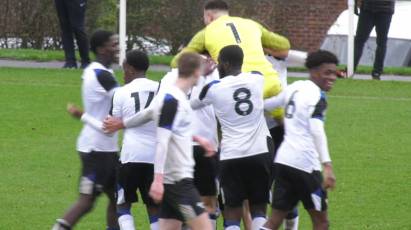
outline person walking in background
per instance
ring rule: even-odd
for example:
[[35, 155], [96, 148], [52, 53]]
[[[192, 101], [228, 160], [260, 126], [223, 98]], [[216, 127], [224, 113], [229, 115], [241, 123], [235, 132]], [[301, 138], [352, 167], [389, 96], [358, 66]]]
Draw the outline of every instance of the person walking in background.
[[357, 30], [355, 40], [354, 57], [354, 61], [355, 69], [357, 68], [360, 58], [361, 58], [364, 45], [368, 38], [373, 28], [375, 27], [377, 35], [377, 46], [374, 63], [372, 74], [372, 78], [376, 80], [380, 80], [380, 76], [383, 72], [383, 68], [386, 51], [386, 47], [389, 29], [390, 27], [392, 16], [394, 12], [395, 4], [395, 0], [356, 0], [356, 4], [360, 6], [359, 21], [358, 19]]
[[89, 53], [89, 48], [87, 36], [85, 32], [84, 24], [85, 20], [85, 15], [87, 0], [54, 0], [55, 3], [60, 24], [63, 47], [65, 55], [65, 63], [63, 68], [77, 68], [77, 64], [75, 54], [74, 40], [73, 35], [76, 39], [81, 59], [81, 68], [87, 67], [90, 62]]

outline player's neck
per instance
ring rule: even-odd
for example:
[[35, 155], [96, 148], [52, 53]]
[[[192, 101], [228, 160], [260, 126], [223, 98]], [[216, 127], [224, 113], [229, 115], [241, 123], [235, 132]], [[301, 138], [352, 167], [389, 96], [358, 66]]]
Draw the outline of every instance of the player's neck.
[[228, 70], [225, 75], [226, 76], [236, 76], [240, 74], [241, 73], [241, 69], [231, 69], [233, 70]]
[[146, 76], [144, 72], [139, 72], [133, 75], [133, 79], [142, 78], [146, 78]]
[[127, 79], [125, 83], [127, 84], [137, 79], [146, 78], [145, 74], [143, 73], [141, 74], [135, 74], [131, 76], [128, 78]]
[[110, 60], [107, 58], [99, 56], [99, 57], [96, 58], [96, 61], [101, 64], [107, 68], [111, 68], [110, 67], [112, 63], [111, 60]]
[[229, 16], [229, 13], [225, 11], [220, 11], [222, 12], [216, 12], [214, 16], [214, 20], [213, 21], [217, 20], [218, 19], [223, 16]]
[[314, 84], [320, 88], [320, 86], [317, 82], [315, 78], [311, 77], [308, 79], [314, 83]]
[[176, 87], [183, 91], [183, 92], [187, 94], [193, 86], [193, 85], [190, 78], [178, 78], [175, 85], [176, 85]]
[[316, 80], [315, 78], [311, 77], [308, 79], [313, 82], [315, 85], [321, 89], [320, 85], [319, 84]]

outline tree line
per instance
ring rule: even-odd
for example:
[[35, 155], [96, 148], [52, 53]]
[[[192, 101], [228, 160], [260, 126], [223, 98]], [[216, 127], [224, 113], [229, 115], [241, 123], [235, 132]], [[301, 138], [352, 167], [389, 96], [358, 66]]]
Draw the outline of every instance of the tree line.
[[[145, 50], [144, 38], [158, 45], [166, 43], [171, 48], [170, 53], [176, 53], [179, 46], [185, 41], [189, 40], [197, 31], [203, 27], [202, 12], [203, 0], [127, 0], [127, 24], [128, 48], [138, 47]], [[61, 49], [60, 29], [53, 0], [2, 0], [0, 11], [0, 48], [7, 48]], [[86, 30], [89, 35], [95, 30], [100, 28], [114, 31], [118, 31], [118, 0], [87, 0]], [[252, 18], [266, 25], [274, 24], [273, 10], [274, 0], [228, 0], [232, 9], [232, 14]]]

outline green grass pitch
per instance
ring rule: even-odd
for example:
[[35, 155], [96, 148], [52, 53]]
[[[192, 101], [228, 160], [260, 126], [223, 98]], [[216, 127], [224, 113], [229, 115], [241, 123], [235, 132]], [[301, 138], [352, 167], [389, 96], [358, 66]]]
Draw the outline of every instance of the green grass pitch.
[[[77, 197], [77, 186], [80, 163], [75, 150], [75, 142], [81, 128], [81, 123], [71, 118], [65, 111], [67, 102], [80, 103], [80, 71], [0, 68], [0, 114], [1, 120], [0, 137], [1, 141], [0, 166], [0, 230], [50, 229], [55, 219], [61, 216]], [[337, 178], [337, 189], [329, 194], [331, 229], [411, 229], [411, 166], [411, 83], [344, 80], [339, 80], [334, 89], [329, 95], [329, 107], [326, 124], [331, 154]], [[106, 198], [101, 198], [93, 212], [82, 219], [76, 229], [96, 230], [105, 228], [105, 212]], [[139, 204], [133, 211], [138, 229], [148, 229], [148, 223], [143, 207]], [[312, 225], [301, 207], [301, 229], [310, 229]], [[159, 79], [163, 73], [149, 73], [152, 78]]]

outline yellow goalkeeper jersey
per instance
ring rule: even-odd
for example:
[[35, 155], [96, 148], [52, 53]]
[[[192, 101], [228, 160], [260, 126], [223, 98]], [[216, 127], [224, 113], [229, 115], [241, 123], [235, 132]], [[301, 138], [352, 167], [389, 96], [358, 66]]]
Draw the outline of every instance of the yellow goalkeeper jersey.
[[265, 77], [264, 94], [265, 98], [277, 95], [281, 90], [281, 86], [277, 73], [273, 68], [271, 64], [266, 58], [262, 47], [278, 50], [286, 50], [290, 48], [290, 44], [287, 38], [269, 31], [261, 25], [253, 20], [225, 15], [220, 17], [211, 23], [205, 28], [197, 33], [186, 47], [172, 61], [171, 66], [176, 68], [178, 59], [181, 53], [186, 52], [194, 52], [201, 53], [207, 51], [211, 56], [213, 60], [217, 62], [218, 56], [221, 49], [229, 45], [239, 45], [242, 49], [244, 53], [244, 61], [242, 71], [245, 72], [257, 71], [262, 73]]

